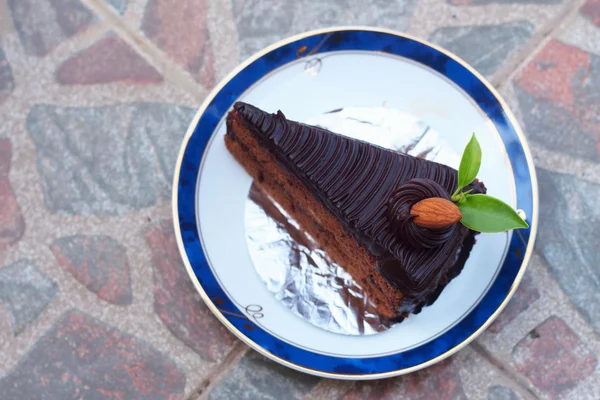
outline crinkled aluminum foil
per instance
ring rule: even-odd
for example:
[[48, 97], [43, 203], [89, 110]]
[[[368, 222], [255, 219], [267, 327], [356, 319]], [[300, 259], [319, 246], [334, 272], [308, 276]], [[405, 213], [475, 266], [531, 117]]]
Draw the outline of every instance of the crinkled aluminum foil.
[[[362, 289], [343, 268], [334, 263], [310, 236], [285, 211], [257, 186], [253, 184], [246, 203], [245, 222], [248, 249], [256, 270], [269, 291], [284, 305], [297, 315], [318, 327], [336, 333], [351, 335], [369, 335], [389, 329], [392, 324], [379, 316], [374, 306], [366, 297]], [[355, 138], [367, 141], [384, 147], [457, 167], [460, 157], [446, 145], [435, 131], [422, 122], [405, 113], [382, 107], [372, 108], [346, 108], [332, 111], [307, 122]]]

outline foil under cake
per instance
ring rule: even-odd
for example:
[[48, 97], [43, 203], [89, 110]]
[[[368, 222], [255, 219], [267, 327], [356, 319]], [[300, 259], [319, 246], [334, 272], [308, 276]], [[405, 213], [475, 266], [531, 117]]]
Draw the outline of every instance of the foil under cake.
[[[271, 199], [259, 186], [253, 183], [246, 202], [245, 217], [245, 229], [248, 248], [254, 267], [269, 292], [295, 314], [318, 327], [336, 333], [350, 335], [369, 335], [384, 331], [392, 327], [393, 323], [379, 316], [375, 307], [367, 298], [363, 290], [342, 267], [336, 264], [282, 207]], [[369, 142], [383, 147], [455, 167], [460, 163], [459, 155], [428, 125], [406, 113], [384, 107], [368, 108], [350, 107], [331, 111], [306, 122], [351, 137]]]

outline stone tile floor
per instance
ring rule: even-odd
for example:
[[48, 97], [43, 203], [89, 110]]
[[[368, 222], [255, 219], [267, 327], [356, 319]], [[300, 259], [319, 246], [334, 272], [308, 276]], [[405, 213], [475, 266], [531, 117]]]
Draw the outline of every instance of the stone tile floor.
[[[5, 399], [227, 399], [250, 398], [281, 399], [600, 399], [600, 207], [600, 0], [361, 0], [307, 1], [285, 0], [0, 0], [0, 360], [0, 398]], [[171, 179], [178, 146], [196, 107], [216, 83], [241, 60], [273, 41], [308, 29], [339, 24], [359, 24], [392, 28], [431, 40], [460, 55], [489, 78], [510, 104], [527, 132], [538, 169], [541, 209], [538, 241], [525, 280], [507, 309], [479, 339], [450, 359], [421, 372], [394, 379], [359, 383], [323, 380], [297, 373], [270, 362], [230, 336], [202, 304], [182, 268], [169, 219]]]

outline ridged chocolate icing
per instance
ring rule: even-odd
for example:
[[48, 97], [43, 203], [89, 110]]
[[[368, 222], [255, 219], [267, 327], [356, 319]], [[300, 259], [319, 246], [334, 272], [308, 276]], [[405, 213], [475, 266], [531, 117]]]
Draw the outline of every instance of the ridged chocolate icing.
[[440, 246], [446, 242], [452, 237], [456, 224], [437, 230], [429, 229], [417, 226], [412, 220], [417, 216], [410, 213], [411, 207], [418, 202], [427, 198], [438, 197], [450, 200], [450, 196], [447, 191], [434, 181], [429, 179], [414, 178], [402, 184], [393, 192], [388, 201], [388, 207], [387, 211], [388, 217], [392, 226], [396, 231], [396, 235], [401, 238], [415, 249], [422, 248], [435, 248]]
[[[460, 250], [464, 240], [472, 232], [462, 225], [456, 224], [450, 232], [437, 239], [426, 238], [420, 245], [407, 235], [415, 233], [401, 230], [399, 235], [397, 220], [390, 217], [390, 204], [394, 196], [402, 198], [400, 188], [409, 181], [417, 178], [434, 182], [438, 191], [448, 194], [454, 191], [457, 181], [457, 171], [444, 165], [392, 151], [372, 144], [333, 133], [327, 130], [287, 120], [281, 111], [271, 115], [247, 103], [237, 102], [231, 115], [238, 114], [263, 146], [273, 154], [281, 167], [297, 176], [356, 239], [365, 246], [377, 259], [376, 267], [383, 276], [403, 293], [407, 300], [399, 312], [410, 312], [423, 303], [447, 278], [447, 272], [460, 258]], [[415, 199], [423, 195], [423, 187], [407, 187]], [[486, 189], [482, 185], [474, 188], [476, 192]]]

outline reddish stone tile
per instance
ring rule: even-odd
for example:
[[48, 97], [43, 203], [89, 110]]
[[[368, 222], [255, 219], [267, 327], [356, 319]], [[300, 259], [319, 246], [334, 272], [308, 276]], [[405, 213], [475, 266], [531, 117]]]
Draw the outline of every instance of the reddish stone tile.
[[552, 39], [516, 79], [516, 90], [521, 109], [526, 110], [523, 115], [528, 136], [557, 151], [563, 151], [576, 156], [596, 159], [600, 158], [600, 126], [597, 122], [597, 116], [600, 111], [600, 99], [597, 95], [597, 88], [600, 81], [600, 57], [589, 54], [584, 51]]
[[48, 53], [61, 42], [74, 35], [89, 25], [93, 19], [93, 14], [78, 0], [7, 0], [11, 12], [13, 21], [23, 45], [27, 53], [41, 57]]
[[159, 72], [137, 53], [126, 42], [115, 36], [111, 35], [101, 39], [90, 47], [73, 56], [60, 65], [56, 73], [56, 80], [62, 84], [98, 84], [122, 81], [141, 84], [156, 83], [162, 82], [162, 77]]
[[127, 305], [132, 303], [132, 293], [130, 277], [130, 270], [127, 260], [126, 249], [119, 243], [108, 236], [90, 236], [79, 235], [75, 236], [65, 237], [56, 240], [50, 247], [56, 258], [59, 266], [71, 274], [91, 291], [107, 302], [119, 305]]
[[21, 333], [29, 323], [33, 322], [40, 315], [59, 292], [57, 284], [44, 274], [40, 272], [34, 264], [27, 260], [21, 260], [0, 269], [0, 301], [3, 302], [7, 310], [10, 314], [10, 323], [14, 334], [17, 335]]
[[343, 398], [343, 400], [393, 400], [402, 396], [416, 400], [428, 400], [432, 399], [441, 400], [451, 400], [466, 399], [462, 384], [457, 368], [451, 359], [447, 359], [428, 368], [403, 377], [370, 382], [359, 383], [349, 392]]
[[589, 70], [590, 62], [589, 54], [584, 51], [555, 40], [551, 40], [542, 50], [520, 75], [517, 81], [521, 88], [537, 97], [551, 102], [569, 109], [573, 106], [575, 96], [571, 84], [573, 79], [579, 70]]
[[576, 386], [593, 372], [597, 364], [596, 356], [586, 348], [572, 329], [559, 317], [552, 316], [537, 327], [518, 343], [513, 350], [514, 363], [518, 371], [527, 376], [536, 387], [547, 393], [550, 398], [557, 398]]
[[434, 398], [438, 400], [451, 400], [466, 399], [461, 380], [457, 369], [450, 358], [431, 367], [408, 376], [406, 391], [411, 399], [420, 400], [426, 400]]
[[540, 296], [539, 292], [529, 273], [526, 273], [519, 286], [509, 303], [496, 320], [492, 323], [488, 329], [489, 332], [497, 333], [517, 317], [522, 312], [529, 308], [530, 304], [534, 303]]
[[0, 105], [6, 100], [14, 88], [14, 83], [11, 69], [2, 47], [0, 47]]
[[10, 140], [0, 138], [0, 233], [0, 253], [9, 246], [17, 242], [23, 235], [25, 228], [25, 222], [21, 210], [9, 181], [9, 175], [12, 153], [12, 146]]
[[36, 399], [40, 398], [55, 399], [132, 399], [173, 400], [183, 398], [186, 378], [173, 362], [149, 345], [132, 336], [119, 331], [87, 315], [77, 311], [69, 311], [48, 331], [39, 340], [17, 365], [0, 382], [0, 392], [3, 398], [12, 399]]
[[347, 393], [339, 400], [382, 400], [389, 399], [392, 395], [398, 383], [403, 378], [393, 378], [391, 379], [387, 379], [375, 381], [363, 382], [359, 382]]
[[600, 26], [600, 0], [589, 0], [580, 8], [580, 13], [591, 21], [594, 25]]
[[146, 35], [179, 64], [196, 76], [196, 79], [208, 88], [212, 88], [215, 79], [214, 60], [206, 19], [207, 5], [205, 0], [181, 0], [174, 2], [170, 0], [149, 0], [144, 16], [141, 29]]
[[172, 226], [172, 221], [164, 221], [148, 230], [145, 236], [152, 255], [154, 286], [154, 310], [169, 329], [175, 336], [196, 351], [202, 358], [213, 361], [218, 360], [223, 356], [233, 343], [233, 337], [210, 312], [202, 302], [191, 281], [180, 258]]

